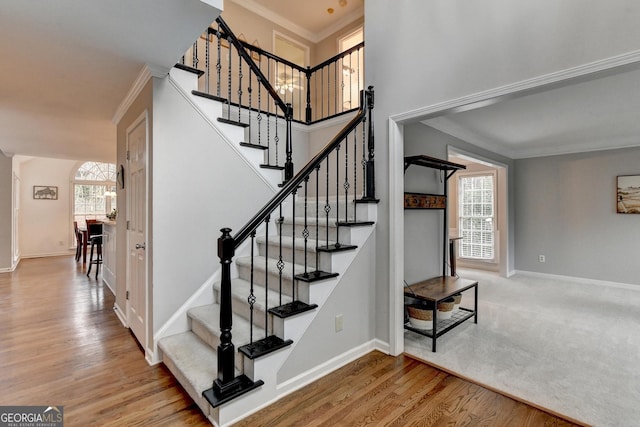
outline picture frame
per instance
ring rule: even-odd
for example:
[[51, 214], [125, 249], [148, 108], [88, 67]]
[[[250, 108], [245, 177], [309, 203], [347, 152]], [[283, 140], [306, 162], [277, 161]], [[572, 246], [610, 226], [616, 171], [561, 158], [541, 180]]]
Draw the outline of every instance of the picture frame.
[[620, 214], [640, 214], [640, 175], [618, 175], [617, 179], [616, 206], [616, 212]]
[[58, 200], [58, 186], [39, 186], [33, 185], [33, 199], [38, 200]]

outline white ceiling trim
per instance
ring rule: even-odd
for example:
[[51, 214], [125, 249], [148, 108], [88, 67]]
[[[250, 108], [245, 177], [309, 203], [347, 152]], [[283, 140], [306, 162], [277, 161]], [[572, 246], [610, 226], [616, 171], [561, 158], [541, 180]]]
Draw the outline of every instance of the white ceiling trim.
[[624, 67], [636, 67], [640, 65], [640, 50], [637, 50], [590, 63], [533, 78], [485, 91], [397, 114], [390, 116], [391, 120], [400, 124], [407, 122], [426, 120], [443, 115], [470, 110], [493, 104], [501, 101], [539, 92], [571, 82], [572, 83], [588, 78], [597, 73], [612, 72]]
[[320, 32], [316, 34], [316, 38], [318, 39], [313, 42], [317, 43], [323, 40], [334, 33], [340, 30], [349, 24], [360, 18], [364, 15], [363, 9], [358, 9], [346, 15], [342, 18]]
[[348, 14], [328, 27], [317, 33], [311, 31], [268, 9], [252, 0], [232, 0], [233, 2], [274, 23], [283, 27], [301, 37], [314, 43], [317, 43], [364, 15], [364, 10], [360, 9]]
[[575, 154], [589, 152], [619, 149], [636, 147], [640, 146], [640, 141], [636, 136], [630, 137], [620, 138], [616, 140], [603, 142], [602, 140], [588, 141], [582, 141], [571, 144], [536, 146], [517, 148], [511, 158], [516, 159], [521, 159], [537, 157], [542, 157], [556, 155]]
[[168, 72], [165, 67], [160, 67], [145, 65], [141, 70], [125, 97], [119, 105], [112, 119], [112, 122], [117, 125], [143, 89], [147, 82], [153, 77], [158, 77], [160, 78], [166, 76]]

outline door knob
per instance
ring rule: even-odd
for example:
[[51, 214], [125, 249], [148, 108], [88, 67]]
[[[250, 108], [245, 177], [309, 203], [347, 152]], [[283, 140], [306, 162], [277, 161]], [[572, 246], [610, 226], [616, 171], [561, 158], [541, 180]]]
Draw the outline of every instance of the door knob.
[[136, 244], [135, 247], [137, 249], [146, 249], [146, 247], [145, 243], [141, 243], [143, 244]]

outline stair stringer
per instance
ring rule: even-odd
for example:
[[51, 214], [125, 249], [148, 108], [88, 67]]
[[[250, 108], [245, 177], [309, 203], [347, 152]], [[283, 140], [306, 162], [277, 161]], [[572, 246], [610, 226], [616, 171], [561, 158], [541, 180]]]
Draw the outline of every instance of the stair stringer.
[[[367, 256], [375, 256], [374, 226], [356, 227], [351, 230], [353, 242], [359, 247], [351, 251], [326, 254], [331, 257], [332, 271], [340, 274], [334, 278], [309, 284], [309, 303], [318, 304], [318, 309], [284, 319], [274, 318], [274, 333], [281, 338], [293, 340], [293, 345], [253, 360], [244, 359], [244, 374], [255, 380], [264, 380], [263, 386], [232, 401], [210, 411], [210, 421], [216, 425], [223, 426], [229, 425], [278, 400], [286, 395], [323, 376], [356, 358], [376, 348], [374, 343], [359, 344], [342, 355], [333, 356], [304, 374], [283, 381], [279, 380], [279, 372], [302, 343], [301, 339], [321, 313], [326, 302], [334, 291], [341, 285], [349, 286], [344, 282], [344, 278], [350, 267], [361, 255], [363, 247], [372, 241], [373, 249], [369, 246]], [[248, 413], [247, 408], [252, 408]]]

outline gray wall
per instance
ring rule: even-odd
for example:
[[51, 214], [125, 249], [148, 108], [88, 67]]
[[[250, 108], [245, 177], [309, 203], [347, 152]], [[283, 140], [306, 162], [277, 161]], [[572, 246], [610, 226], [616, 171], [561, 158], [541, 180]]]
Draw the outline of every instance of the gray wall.
[[[636, 24], [640, 13], [640, 2], [633, 0], [615, 0], [604, 2], [593, 0], [524, 0], [516, 2], [509, 0], [487, 0], [480, 2], [453, 0], [409, 1], [366, 0], [365, 5], [366, 85], [375, 85], [376, 183], [377, 195], [380, 199], [377, 232], [376, 285], [376, 337], [384, 341], [390, 340], [388, 314], [390, 288], [400, 284], [390, 283], [389, 246], [389, 151], [398, 147], [389, 147], [389, 117], [544, 75], [640, 49], [640, 27]], [[389, 25], [398, 25], [397, 31], [389, 31]]]
[[12, 192], [13, 187], [12, 172], [12, 159], [6, 156], [0, 150], [0, 271], [12, 268], [12, 207], [13, 203]]
[[[616, 175], [640, 174], [640, 148], [633, 148], [576, 154], [517, 160], [515, 167], [516, 257], [516, 269], [521, 270], [640, 285], [640, 215], [616, 214]], [[539, 254], [545, 255], [546, 263], [537, 262]]]

